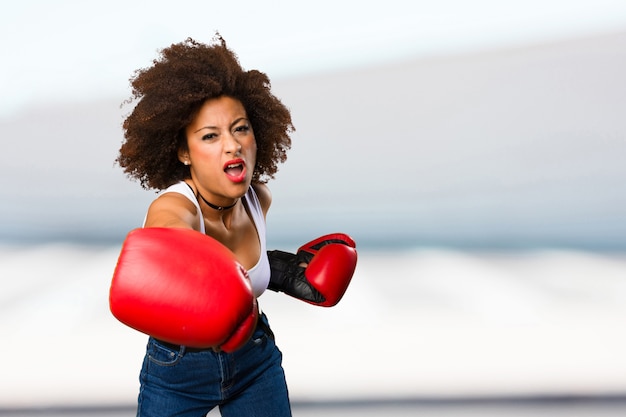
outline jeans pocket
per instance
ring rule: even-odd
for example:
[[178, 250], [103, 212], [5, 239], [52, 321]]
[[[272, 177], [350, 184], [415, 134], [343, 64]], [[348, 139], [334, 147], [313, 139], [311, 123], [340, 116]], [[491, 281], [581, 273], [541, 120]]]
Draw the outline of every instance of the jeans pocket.
[[156, 340], [151, 340], [149, 344], [148, 351], [148, 360], [152, 363], [161, 366], [174, 366], [179, 362], [182, 357], [180, 353], [160, 344]]

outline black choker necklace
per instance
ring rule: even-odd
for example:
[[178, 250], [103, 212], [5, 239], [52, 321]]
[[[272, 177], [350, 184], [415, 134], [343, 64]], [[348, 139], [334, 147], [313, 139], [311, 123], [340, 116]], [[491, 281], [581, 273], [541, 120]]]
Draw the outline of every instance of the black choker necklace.
[[234, 207], [237, 203], [237, 200], [232, 204], [228, 206], [221, 206], [215, 205], [206, 200], [198, 191], [198, 194], [203, 201], [210, 207], [218, 211], [222, 211], [227, 210]]

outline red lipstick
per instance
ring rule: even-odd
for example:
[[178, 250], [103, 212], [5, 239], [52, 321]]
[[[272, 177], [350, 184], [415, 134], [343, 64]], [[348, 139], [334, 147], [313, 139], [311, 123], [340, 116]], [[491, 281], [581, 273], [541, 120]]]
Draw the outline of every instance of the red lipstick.
[[225, 163], [223, 168], [228, 178], [232, 181], [237, 183], [245, 181], [246, 175], [246, 165], [243, 159], [239, 158], [235, 159], [229, 161]]

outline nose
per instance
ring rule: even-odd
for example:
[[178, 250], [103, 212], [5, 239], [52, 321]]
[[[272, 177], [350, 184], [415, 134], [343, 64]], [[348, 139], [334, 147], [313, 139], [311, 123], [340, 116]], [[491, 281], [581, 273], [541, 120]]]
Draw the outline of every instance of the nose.
[[226, 153], [235, 155], [239, 154], [242, 148], [241, 144], [233, 134], [228, 134], [227, 139], [225, 146]]

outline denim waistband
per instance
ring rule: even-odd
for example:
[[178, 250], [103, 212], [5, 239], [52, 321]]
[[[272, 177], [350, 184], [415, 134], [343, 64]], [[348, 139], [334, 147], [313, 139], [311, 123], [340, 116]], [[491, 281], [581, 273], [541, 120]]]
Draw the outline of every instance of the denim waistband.
[[[180, 351], [183, 347], [185, 352], [195, 353], [200, 352], [211, 351], [218, 352], [220, 350], [212, 347], [202, 348], [197, 348], [174, 344], [157, 339], [154, 339], [161, 345], [175, 351]], [[268, 323], [267, 318], [263, 312], [260, 312], [256, 325], [255, 330], [261, 329], [265, 333], [273, 340], [275, 339], [274, 334], [270, 327]]]

